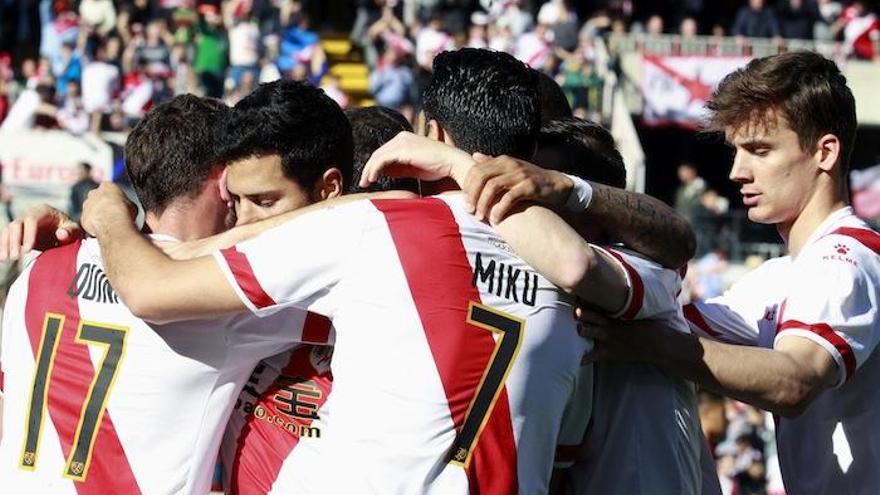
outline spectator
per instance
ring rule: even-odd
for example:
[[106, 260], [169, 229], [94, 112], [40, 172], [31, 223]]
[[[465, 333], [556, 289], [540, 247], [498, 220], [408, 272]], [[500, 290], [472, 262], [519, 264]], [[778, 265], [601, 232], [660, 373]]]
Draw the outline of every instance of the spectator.
[[685, 17], [680, 24], [679, 31], [680, 36], [685, 39], [690, 39], [695, 38], [698, 34], [698, 26], [696, 20], [692, 17]]
[[84, 134], [89, 130], [90, 122], [89, 115], [84, 109], [80, 92], [80, 84], [76, 81], [69, 81], [66, 88], [64, 100], [57, 114], [58, 122], [62, 128], [76, 135]]
[[676, 191], [675, 196], [675, 206], [676, 210], [693, 223], [695, 219], [700, 203], [700, 199], [706, 188], [706, 182], [698, 175], [696, 167], [692, 163], [685, 162], [679, 166], [677, 172], [679, 180], [681, 184]]
[[748, 5], [741, 8], [737, 13], [732, 30], [732, 34], [739, 37], [766, 38], [771, 38], [780, 36], [780, 30], [777, 18], [772, 10], [766, 7], [763, 0], [749, 0]]
[[112, 112], [113, 108], [113, 98], [118, 90], [120, 79], [119, 69], [114, 65], [108, 62], [106, 56], [106, 46], [99, 44], [95, 51], [94, 59], [85, 66], [82, 76], [82, 102], [84, 111], [91, 115], [91, 130], [97, 133], [100, 129], [101, 121], [103, 116]]
[[508, 30], [511, 36], [515, 39], [519, 37], [532, 28], [534, 20], [531, 14], [521, 8], [522, 0], [504, 0], [491, 2], [491, 7], [489, 11], [490, 17], [494, 18], [496, 25], [500, 28]]
[[224, 79], [228, 56], [228, 40], [222, 25], [222, 20], [217, 7], [209, 4], [202, 4], [200, 11], [203, 15], [196, 37], [196, 53], [193, 65], [193, 69], [206, 96], [222, 99], [224, 87]]
[[844, 44], [849, 55], [862, 60], [873, 60], [878, 58], [874, 45], [880, 38], [880, 20], [870, 8], [865, 0], [857, 0], [843, 11], [834, 28], [836, 32], [843, 31]]
[[255, 78], [258, 72], [260, 32], [252, 11], [250, 0], [239, 0], [228, 3], [226, 8], [227, 26], [231, 26], [229, 30], [229, 48], [230, 76], [234, 87], [240, 84], [245, 73], [249, 73]]
[[468, 32], [468, 38], [465, 46], [471, 48], [476, 48], [480, 49], [489, 47], [488, 27], [489, 19], [485, 13], [481, 12], [474, 12], [471, 17], [471, 23]]
[[541, 69], [549, 56], [553, 53], [553, 43], [549, 40], [550, 36], [546, 25], [540, 23], [535, 26], [534, 30], [528, 32], [519, 37], [516, 42], [514, 54], [516, 58], [533, 68]]
[[332, 74], [327, 74], [323, 79], [321, 86], [327, 96], [334, 100], [340, 108], [345, 109], [349, 107], [350, 101], [348, 95], [342, 90], [339, 78]]
[[814, 25], [818, 18], [818, 12], [815, 5], [812, 2], [808, 3], [803, 0], [785, 0], [779, 10], [779, 21], [781, 36], [788, 39], [812, 39], [813, 35]]
[[63, 43], [59, 56], [53, 63], [53, 74], [56, 80], [56, 92], [61, 98], [66, 94], [67, 86], [69, 81], [79, 82], [82, 74], [82, 66], [80, 56], [75, 50], [75, 45], [72, 43]]
[[171, 37], [167, 30], [166, 25], [164, 20], [156, 20], [147, 24], [145, 32], [147, 37], [142, 37], [138, 34], [136, 34], [131, 45], [134, 50], [132, 64], [137, 65], [142, 64], [147, 68], [147, 72], [151, 74], [165, 74], [170, 71], [171, 51], [167, 42]]
[[81, 21], [87, 32], [94, 34], [101, 38], [106, 38], [111, 31], [116, 27], [117, 14], [112, 0], [81, 0], [79, 7], [79, 12]]
[[833, 41], [836, 35], [834, 27], [842, 11], [842, 7], [840, 3], [834, 0], [817, 0], [817, 20], [814, 26], [814, 37], [816, 40], [829, 41]]
[[654, 14], [648, 20], [646, 24], [646, 34], [651, 35], [662, 35], [664, 32], [664, 23], [663, 18], [659, 15]]
[[429, 72], [431, 71], [434, 57], [441, 52], [455, 48], [453, 37], [445, 30], [442, 18], [437, 15], [432, 15], [427, 25], [417, 32], [415, 47], [416, 61], [421, 68]]
[[[412, 45], [405, 39], [406, 29], [401, 21], [396, 17], [392, 8], [386, 5], [382, 10], [382, 14], [380, 18], [368, 28], [366, 35], [366, 40], [364, 43], [364, 52], [366, 61], [369, 67], [375, 67], [378, 62], [379, 56], [379, 49], [377, 45], [381, 45], [385, 50], [401, 48], [407, 51], [412, 51]], [[409, 43], [409, 48], [403, 48], [405, 43]]]
[[74, 221], [79, 221], [82, 211], [82, 207], [89, 192], [100, 185], [92, 179], [91, 172], [92, 168], [90, 164], [82, 162], [78, 166], [78, 179], [71, 188], [70, 197], [69, 214]]
[[401, 64], [398, 55], [393, 51], [388, 51], [384, 55], [379, 67], [370, 75], [370, 90], [379, 105], [395, 109], [399, 109], [408, 103], [414, 80], [411, 69]]
[[556, 46], [566, 51], [572, 51], [576, 49], [578, 42], [578, 27], [577, 16], [569, 7], [565, 0], [550, 0], [543, 4], [538, 14], [538, 22], [550, 26], [553, 41]]
[[40, 1], [41, 36], [40, 55], [51, 60], [59, 56], [62, 44], [67, 43], [76, 44], [79, 37], [79, 17], [73, 12], [70, 0], [55, 0], [51, 2], [47, 0]]

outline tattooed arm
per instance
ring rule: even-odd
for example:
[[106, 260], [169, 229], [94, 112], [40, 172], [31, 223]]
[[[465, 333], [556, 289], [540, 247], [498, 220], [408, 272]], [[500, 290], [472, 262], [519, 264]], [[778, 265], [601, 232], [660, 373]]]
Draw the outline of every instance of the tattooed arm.
[[[590, 181], [593, 191], [593, 196], [588, 208], [581, 214], [587, 220], [594, 223], [629, 247], [670, 268], [677, 268], [685, 264], [694, 254], [696, 245], [695, 236], [687, 221], [666, 204], [655, 198]], [[471, 167], [462, 186], [468, 202], [474, 209], [474, 214], [481, 219], [488, 218], [492, 223], [496, 223], [508, 215], [516, 204], [525, 201], [532, 201], [551, 206], [560, 207], [566, 203], [574, 186], [572, 180], [564, 174], [541, 168], [524, 161], [508, 157], [501, 157]]]
[[670, 268], [677, 268], [684, 265], [694, 255], [696, 247], [696, 238], [687, 220], [661, 201], [648, 195], [636, 193], [598, 183], [590, 182], [593, 189], [593, 198], [584, 215], [596, 223], [606, 231], [615, 234], [619, 240], [629, 247]]

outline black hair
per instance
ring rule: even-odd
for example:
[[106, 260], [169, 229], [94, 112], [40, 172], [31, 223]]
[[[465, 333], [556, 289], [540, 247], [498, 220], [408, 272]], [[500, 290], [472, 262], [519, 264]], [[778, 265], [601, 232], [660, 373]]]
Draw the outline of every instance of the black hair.
[[536, 71], [538, 79], [538, 90], [540, 99], [541, 117], [541, 122], [545, 123], [552, 120], [568, 118], [573, 116], [571, 107], [562, 89], [556, 81], [548, 75], [540, 71]]
[[591, 181], [623, 189], [626, 185], [626, 171], [623, 159], [609, 131], [597, 123], [572, 117], [548, 122], [542, 126], [538, 141], [537, 164], [545, 168], [566, 173]]
[[352, 183], [346, 188], [348, 192], [382, 191], [393, 190], [405, 190], [418, 193], [418, 181], [410, 178], [393, 178], [382, 176], [377, 182], [367, 189], [363, 189], [358, 186], [364, 167], [374, 151], [403, 131], [413, 132], [413, 128], [403, 115], [395, 110], [381, 106], [347, 109], [345, 113], [351, 124], [354, 148]]
[[470, 153], [478, 152], [494, 156], [505, 154], [520, 158], [527, 159], [533, 154], [540, 123], [540, 101], [538, 95], [538, 78], [536, 73], [509, 54], [481, 49], [464, 48], [459, 50], [443, 52], [434, 59], [433, 76], [424, 93], [423, 107], [426, 118], [436, 120], [451, 137], [459, 148]]
[[335, 167], [342, 173], [343, 187], [351, 183], [353, 149], [351, 127], [348, 120], [339, 106], [320, 89], [302, 82], [283, 79], [261, 85], [250, 94], [236, 104], [224, 130], [224, 145], [220, 153], [226, 163], [248, 158], [278, 154], [281, 158], [282, 169], [285, 176], [308, 191], [327, 170]]
[[222, 163], [218, 156], [219, 140], [219, 129], [230, 112], [229, 108], [218, 100], [186, 94], [174, 97], [152, 108], [132, 131], [127, 139], [124, 150], [127, 174], [145, 211], [161, 214], [172, 201], [183, 197], [192, 198], [202, 191], [205, 182], [213, 170]]

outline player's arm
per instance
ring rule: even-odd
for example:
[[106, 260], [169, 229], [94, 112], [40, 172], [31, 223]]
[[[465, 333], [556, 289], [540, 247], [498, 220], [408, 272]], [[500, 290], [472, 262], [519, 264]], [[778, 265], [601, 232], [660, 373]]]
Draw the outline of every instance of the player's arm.
[[608, 253], [593, 247], [557, 215], [543, 207], [532, 205], [504, 218], [494, 226], [496, 230], [519, 256], [549, 281], [567, 292], [575, 294], [582, 300], [609, 313], [616, 313], [625, 305], [628, 294], [627, 279], [620, 266], [611, 259]]
[[803, 412], [817, 395], [834, 384], [838, 372], [836, 363], [824, 349], [809, 340], [798, 338], [787, 339], [772, 349], [722, 343], [691, 334], [684, 334], [662, 323], [653, 321], [615, 322], [610, 326], [597, 326], [594, 316], [582, 320], [583, 334], [594, 339], [597, 345], [596, 358], [631, 360], [651, 363], [671, 373], [692, 381], [707, 389], [754, 405], [782, 416], [795, 416]]
[[187, 261], [172, 261], [137, 230], [121, 190], [105, 182], [89, 195], [83, 210], [83, 227], [99, 240], [106, 274], [112, 286], [133, 314], [145, 320], [157, 323], [210, 316], [245, 310], [245, 306], [227, 282], [219, 266], [209, 256]]
[[272, 217], [236, 227], [210, 237], [198, 240], [176, 243], [163, 249], [167, 255], [176, 260], [187, 260], [209, 255], [218, 250], [228, 248], [242, 242], [253, 238], [266, 231], [281, 225], [304, 214], [365, 199], [406, 199], [418, 197], [409, 191], [386, 191], [371, 193], [356, 193], [330, 199]]
[[627, 246], [670, 268], [677, 268], [685, 264], [694, 254], [696, 245], [695, 236], [687, 221], [666, 204], [652, 197], [593, 182], [581, 181], [577, 183], [571, 177], [556, 171], [546, 170], [524, 161], [508, 157], [486, 161], [470, 168], [462, 188], [477, 217], [496, 221], [506, 216], [514, 205], [522, 201], [532, 201], [556, 208], [568, 208], [609, 232], [614, 234]]
[[[517, 203], [531, 201], [552, 207], [565, 206], [576, 184], [562, 173], [545, 170], [520, 160], [504, 157], [477, 165], [473, 157], [453, 147], [410, 133], [401, 133], [374, 153], [365, 166], [360, 185], [365, 188], [382, 174], [394, 177], [412, 177], [432, 181], [450, 177], [456, 181], [463, 190], [477, 217], [497, 223], [511, 212]], [[625, 244], [668, 267], [676, 268], [683, 265], [692, 257], [695, 250], [695, 237], [686, 220], [662, 202], [648, 196], [590, 182], [593, 199], [586, 210], [578, 212], [619, 237]]]
[[0, 232], [0, 261], [6, 261], [17, 260], [32, 250], [45, 250], [60, 245], [67, 244], [85, 235], [79, 225], [63, 212], [47, 204], [43, 203], [27, 209], [23, 215], [6, 225]]

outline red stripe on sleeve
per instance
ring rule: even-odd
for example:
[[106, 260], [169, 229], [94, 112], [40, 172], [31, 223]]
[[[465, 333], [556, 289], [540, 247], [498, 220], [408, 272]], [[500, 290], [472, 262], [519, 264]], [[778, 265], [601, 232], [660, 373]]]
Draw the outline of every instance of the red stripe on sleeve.
[[256, 308], [260, 309], [275, 305], [273, 298], [266, 293], [254, 274], [252, 267], [245, 254], [240, 252], [234, 246], [228, 249], [220, 250], [234, 277], [236, 282], [247, 297]]
[[843, 227], [835, 230], [830, 235], [836, 234], [850, 237], [856, 240], [879, 255], [880, 253], [880, 234], [872, 230], [867, 229]]
[[[320, 392], [320, 397], [308, 396], [309, 402], [319, 409], [324, 405], [332, 387], [332, 376], [329, 371], [320, 374], [311, 364], [312, 346], [304, 345], [292, 351], [288, 363], [270, 385], [261, 393], [253, 412], [249, 414], [239, 436], [231, 473], [229, 493], [233, 495], [255, 495], [268, 493], [278, 477], [285, 461], [299, 444], [301, 438], [296, 425], [310, 426], [314, 419], [292, 415], [284, 409], [288, 405], [284, 401], [289, 399], [298, 387], [309, 386]], [[290, 469], [297, 469], [294, 464]], [[288, 424], [279, 425], [282, 421]]]
[[640, 275], [620, 254], [611, 249], [606, 250], [620, 262], [628, 274], [632, 285], [632, 295], [628, 306], [621, 316], [623, 319], [632, 319], [636, 317], [643, 306], [644, 298], [644, 285]]
[[[437, 199], [420, 200], [373, 200], [374, 204], [385, 216], [446, 395], [454, 425], [460, 431], [466, 413], [494, 350], [495, 342], [491, 334], [467, 323], [468, 301], [481, 302], [480, 294], [471, 284], [472, 272], [461, 237], [459, 227], [447, 204]], [[507, 495], [518, 492], [516, 449], [506, 387], [503, 387], [474, 448], [470, 462], [466, 467], [471, 495]]]
[[327, 317], [309, 312], [308, 312], [303, 325], [302, 337], [302, 341], [313, 344], [326, 344], [329, 339], [332, 323]]
[[720, 335], [720, 333], [712, 329], [710, 325], [705, 320], [694, 304], [688, 304], [682, 307], [684, 316], [688, 321], [697, 327], [706, 334], [716, 337]]
[[[28, 281], [28, 295], [25, 309], [26, 325], [35, 357], [39, 349], [46, 312], [64, 314], [65, 319], [48, 385], [47, 409], [60, 438], [63, 452], [66, 458], [71, 451], [78, 421], [91, 383], [96, 372], [87, 345], [74, 342], [80, 318], [77, 299], [68, 295], [66, 289], [75, 278], [77, 254], [82, 241], [45, 252], [35, 262]], [[105, 409], [95, 438], [92, 457], [83, 481], [73, 481], [79, 495], [101, 495], [109, 493], [141, 494], [140, 489], [114, 426], [109, 409]], [[42, 437], [40, 442], [55, 441], [49, 437]]]
[[852, 349], [845, 339], [836, 333], [831, 326], [822, 323], [818, 324], [808, 324], [794, 320], [789, 320], [782, 323], [779, 327], [779, 332], [790, 329], [797, 329], [810, 331], [820, 336], [830, 343], [840, 354], [845, 364], [847, 381], [854, 374], [856, 366], [856, 361]]

